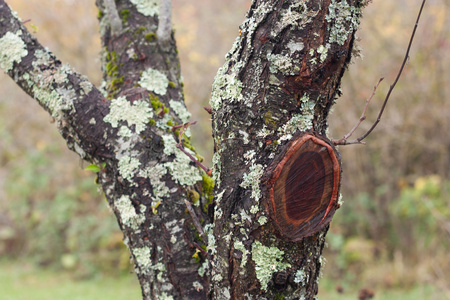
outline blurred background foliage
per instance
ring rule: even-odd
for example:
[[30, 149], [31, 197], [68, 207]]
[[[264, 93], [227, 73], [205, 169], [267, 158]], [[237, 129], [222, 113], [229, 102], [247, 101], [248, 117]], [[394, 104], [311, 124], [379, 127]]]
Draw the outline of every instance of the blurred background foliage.
[[[372, 289], [379, 296], [390, 290], [414, 291], [407, 299], [450, 299], [450, 144], [449, 57], [450, 41], [449, 0], [428, 0], [410, 56], [410, 62], [394, 92], [379, 126], [366, 140], [367, 145], [340, 146], [344, 170], [342, 190], [344, 204], [334, 217], [328, 237], [328, 245], [324, 255], [327, 260], [320, 296], [327, 295], [325, 299], [337, 299], [325, 293], [338, 287], [344, 298], [360, 288]], [[100, 274], [118, 275], [130, 271], [128, 250], [123, 246], [121, 233], [94, 181], [92, 173], [82, 169], [87, 165], [68, 150], [48, 115], [4, 74], [0, 74], [0, 247], [1, 260], [12, 264], [16, 261], [23, 261], [51, 269], [68, 271], [75, 278], [91, 278]], [[369, 128], [399, 67], [413, 26], [420, 1], [375, 1], [367, 7], [358, 35], [364, 59], [354, 58], [342, 82], [343, 96], [338, 100], [330, 119], [329, 137], [341, 138], [359, 119], [365, 103], [379, 77], [385, 77], [369, 107], [366, 120], [355, 134], [362, 133]], [[209, 116], [202, 108], [208, 104], [213, 78], [239, 31], [239, 26], [250, 4], [250, 0], [207, 1], [173, 0], [176, 36], [180, 54], [187, 104], [198, 124], [193, 127], [194, 143], [209, 165], [212, 154], [211, 130]], [[16, 0], [8, 1], [39, 39], [65, 63], [69, 63], [98, 86], [101, 81], [97, 11], [92, 0]]]

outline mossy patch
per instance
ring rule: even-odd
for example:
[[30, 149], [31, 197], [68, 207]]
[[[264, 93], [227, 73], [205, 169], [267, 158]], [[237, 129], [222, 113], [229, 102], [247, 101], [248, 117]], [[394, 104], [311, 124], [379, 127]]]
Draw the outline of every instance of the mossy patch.
[[159, 97], [155, 95], [156, 94], [150, 92], [149, 95], [150, 101], [152, 106], [154, 110], [155, 112], [163, 106], [163, 104], [159, 99]]
[[124, 80], [124, 76], [122, 76], [118, 78], [114, 78], [111, 82], [111, 87], [112, 91], [116, 91], [121, 85], [123, 85]]
[[150, 42], [154, 42], [152, 41], [156, 40], [157, 37], [155, 33], [152, 32], [150, 33], [145, 34], [145, 39]]
[[199, 203], [200, 196], [199, 193], [194, 190], [189, 190], [187, 194], [187, 196], [190, 202], [191, 202], [195, 205], [198, 205]]
[[120, 87], [123, 85], [124, 80], [124, 76], [118, 77], [119, 75], [119, 69], [120, 65], [117, 62], [117, 53], [114, 51], [108, 51], [108, 47], [105, 47], [106, 55], [106, 73], [110, 79], [108, 86], [107, 84], [108, 99], [114, 99], [118, 92]]
[[130, 14], [130, 11], [127, 9], [122, 10], [120, 11], [120, 15], [122, 19], [123, 24], [124, 23], [127, 23], [128, 22], [128, 18]]
[[137, 35], [139, 35], [141, 33], [146, 31], [146, 27], [142, 26], [138, 28], [134, 33]]
[[205, 173], [203, 173], [202, 178], [202, 182], [203, 194], [204, 196], [207, 200], [207, 202], [203, 208], [206, 213], [208, 210], [208, 206], [213, 202], [214, 194], [213, 194], [215, 182], [214, 181], [210, 176]]
[[268, 112], [264, 113], [264, 123], [268, 126], [273, 129], [276, 129], [277, 127], [276, 122], [274, 121], [272, 113], [270, 111], [266, 111]]

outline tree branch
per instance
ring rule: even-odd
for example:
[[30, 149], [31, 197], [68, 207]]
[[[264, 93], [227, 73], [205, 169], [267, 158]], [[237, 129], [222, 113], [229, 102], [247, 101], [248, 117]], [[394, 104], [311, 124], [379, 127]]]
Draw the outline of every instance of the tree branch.
[[376, 120], [369, 129], [368, 131], [355, 140], [348, 141], [344, 139], [344, 143], [340, 145], [359, 144], [373, 131], [380, 121], [383, 113], [385, 109], [390, 96], [398, 81], [409, 58], [409, 54], [414, 38], [418, 25], [426, 0], [423, 0], [416, 20], [414, 28], [412, 32], [406, 52], [404, 58], [397, 75], [393, 83], [391, 84], [382, 106]]
[[[339, 140], [334, 140], [332, 141], [334, 145], [346, 145], [350, 142], [347, 141], [348, 139], [355, 131], [359, 126], [366, 118], [366, 113], [368, 106], [376, 91], [379, 85], [384, 78], [380, 78], [374, 87], [371, 95], [366, 101], [366, 103], [364, 109], [360, 118], [356, 125], [342, 138]], [[362, 142], [358, 142], [362, 144], [364, 143]]]
[[[185, 213], [184, 200], [189, 190], [198, 191], [200, 206], [193, 208], [205, 224], [209, 223], [209, 216], [203, 211], [209, 202], [202, 190], [202, 171], [192, 165], [189, 159], [176, 148], [176, 142], [170, 130], [172, 125], [186, 123], [189, 115], [183, 102], [181, 76], [175, 43], [170, 39], [168, 48], [162, 51], [156, 38], [158, 11], [154, 3], [147, 6], [138, 1], [118, 1], [116, 9], [128, 12], [127, 31], [117, 35], [112, 34], [112, 26], [102, 26], [103, 56], [103, 66], [106, 90], [108, 94], [106, 99], [86, 78], [64, 65], [38, 43], [14, 15], [4, 1], [0, 1], [0, 65], [15, 80], [17, 84], [40, 103], [56, 120], [63, 137], [71, 148], [84, 158], [98, 165], [106, 164], [98, 174], [99, 182], [124, 234], [124, 238], [135, 264], [135, 271], [141, 284], [144, 299], [162, 298], [169, 294], [176, 298], [205, 299], [209, 284], [208, 276], [200, 276], [197, 270], [201, 266], [191, 258], [200, 242], [196, 240], [196, 228], [191, 228], [192, 220]], [[100, 14], [102, 25], [109, 21], [107, 14]], [[98, 0], [100, 9], [105, 10], [102, 1]], [[161, 107], [161, 115], [155, 113]], [[155, 208], [159, 204], [157, 215]]]
[[107, 111], [108, 107], [103, 96], [86, 77], [77, 73], [68, 65], [64, 65], [50, 52], [41, 45], [27, 30], [19, 19], [15, 17], [8, 5], [2, 0], [0, 0], [0, 36], [2, 47], [0, 47], [1, 66], [23, 90], [38, 101], [40, 105], [56, 119], [58, 128], [65, 139], [70, 149], [74, 150], [84, 159], [98, 162], [107, 157], [111, 157], [112, 151], [107, 145], [102, 132], [97, 129], [105, 124], [101, 116]]
[[110, 23], [111, 29], [111, 33], [114, 35], [118, 35], [121, 33], [122, 29], [122, 22], [117, 10], [115, 0], [104, 0], [107, 14]]
[[164, 47], [167, 47], [167, 45], [170, 40], [172, 29], [172, 10], [171, 5], [172, 7], [172, 1], [170, 0], [160, 0], [160, 11], [158, 27], [157, 31], [157, 35], [158, 39]]

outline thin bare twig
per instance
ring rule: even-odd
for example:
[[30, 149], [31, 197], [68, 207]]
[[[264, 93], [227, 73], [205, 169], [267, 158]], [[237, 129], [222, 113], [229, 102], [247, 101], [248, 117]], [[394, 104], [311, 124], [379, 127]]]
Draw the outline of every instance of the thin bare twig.
[[194, 163], [205, 171], [207, 175], [211, 177], [212, 175], [212, 170], [204, 166], [201, 162], [188, 152], [185, 150], [181, 143], [182, 139], [182, 137], [189, 126], [197, 123], [197, 121], [192, 121], [194, 122], [190, 122], [180, 125], [176, 125], [172, 127], [172, 131], [174, 131], [180, 127], [180, 131], [178, 135], [178, 144], [175, 146], [179, 149], [189, 157]]
[[206, 112], [208, 112], [211, 116], [212, 112], [212, 109], [213, 108], [204, 106], [203, 108], [204, 108]]
[[[348, 144], [347, 140], [355, 131], [359, 126], [366, 118], [366, 113], [368, 106], [376, 91], [379, 85], [384, 78], [380, 78], [374, 87], [373, 91], [371, 95], [366, 101], [366, 103], [364, 109], [360, 118], [356, 125], [342, 138], [338, 140], [334, 140], [331, 142], [335, 145], [344, 145]], [[363, 144], [365, 143], [363, 142], [358, 142]]]
[[186, 200], [184, 200], [185, 203], [189, 213], [190, 214], [193, 221], [195, 227], [199, 233], [206, 245], [208, 244], [208, 240], [207, 236], [204, 232], [199, 220], [190, 202]]
[[[403, 61], [396, 77], [393, 83], [391, 84], [382, 106], [377, 118], [368, 131], [361, 136], [355, 140], [347, 141], [339, 145], [357, 144], [361, 144], [364, 139], [373, 131], [380, 121], [383, 113], [386, 107], [388, 101], [392, 92], [396, 85], [401, 75], [406, 64], [409, 60], [409, 54], [412, 44], [418, 25], [426, 0], [423, 0], [420, 8], [414, 28], [411, 35], [410, 39]], [[339, 140], [340, 141], [343, 139]]]
[[177, 144], [176, 147], [179, 149], [189, 157], [194, 163], [205, 171], [207, 175], [211, 177], [212, 175], [212, 170], [204, 166], [199, 160], [194, 157], [188, 152], [185, 150], [181, 144]]
[[176, 125], [172, 126], [172, 131], [176, 131], [175, 130], [180, 128], [181, 129], [178, 135], [179, 140], [179, 144], [181, 144], [181, 141], [182, 137], [187, 129], [190, 125], [194, 125], [198, 122], [196, 121], [192, 121], [194, 122], [188, 122], [180, 125]]

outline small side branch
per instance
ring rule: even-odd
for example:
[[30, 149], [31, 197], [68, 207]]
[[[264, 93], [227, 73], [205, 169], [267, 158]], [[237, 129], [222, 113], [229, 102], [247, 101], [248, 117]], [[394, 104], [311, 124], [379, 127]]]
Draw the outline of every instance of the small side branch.
[[[70, 149], [75, 151], [83, 159], [89, 161], [102, 161], [113, 154], [113, 149], [106, 145], [105, 137], [102, 132], [109, 125], [98, 115], [98, 111], [104, 111], [107, 107], [102, 94], [94, 85], [68, 65], [63, 66], [58, 58], [41, 44], [27, 29], [10, 8], [4, 0], [0, 0], [0, 37], [4, 38], [10, 36], [17, 46], [11, 47], [1, 44], [0, 49], [0, 56], [4, 62], [0, 66], [15, 82], [20, 88], [38, 102], [55, 120], [58, 128]], [[85, 126], [86, 122], [92, 119], [96, 121], [94, 126]], [[48, 98], [51, 94], [52, 100]], [[37, 53], [41, 53], [39, 58]], [[16, 51], [14, 55], [10, 54]]]
[[190, 125], [194, 125], [198, 122], [196, 121], [192, 121], [194, 122], [188, 122], [180, 125], [176, 125], [172, 126], [172, 131], [175, 131], [176, 129], [180, 129], [178, 137], [179, 143], [181, 146], [181, 141], [183, 136], [185, 132], [189, 127]]
[[[203, 229], [199, 220], [190, 202], [186, 200], [184, 200], [185, 204], [190, 215], [192, 219], [194, 225], [200, 236], [203, 240], [203, 241], [206, 246], [208, 245], [208, 237], [203, 230]], [[194, 242], [193, 243], [196, 248], [198, 252], [200, 252], [211, 261], [212, 259], [209, 253], [202, 248], [201, 246]]]
[[349, 133], [348, 133], [342, 138], [338, 140], [334, 140], [331, 142], [335, 145], [344, 145], [360, 143], [358, 144], [364, 144], [364, 142], [359, 141], [355, 140], [351, 141], [348, 141], [348, 139], [355, 131], [359, 126], [366, 118], [366, 112], [369, 104], [371, 100], [375, 94], [378, 87], [381, 82], [384, 78], [380, 78], [375, 86], [371, 95], [367, 100], [364, 109], [360, 118], [356, 125], [351, 129]]
[[212, 170], [204, 166], [199, 160], [194, 157], [189, 153], [179, 144], [177, 144], [176, 147], [188, 156], [194, 163], [205, 171], [207, 175], [211, 177], [212, 175]]
[[[365, 112], [367, 108], [368, 103], [373, 95], [369, 99], [366, 104], [363, 114], [358, 124], [343, 138], [339, 140], [332, 142], [336, 145], [361, 144], [364, 139], [373, 131], [380, 121], [383, 113], [385, 109], [390, 96], [398, 81], [409, 58], [409, 54], [414, 38], [418, 25], [426, 0], [423, 0], [420, 8], [414, 28], [412, 33], [410, 39], [403, 61], [396, 77], [393, 83], [391, 84], [382, 106], [380, 111], [376, 120], [369, 129], [368, 131], [355, 140], [347, 141], [346, 137], [348, 138], [365, 118]], [[376, 89], [381, 80], [380, 80], [375, 87], [374, 93]]]
[[186, 200], [184, 200], [185, 204], [190, 215], [193, 221], [194, 225], [196, 229], [207, 246], [208, 243], [208, 239], [207, 236], [204, 232], [199, 220], [190, 202]]
[[172, 127], [172, 131], [175, 131], [176, 129], [180, 129], [178, 136], [178, 143], [176, 147], [188, 156], [194, 163], [205, 171], [207, 175], [211, 177], [212, 175], [212, 170], [206, 167], [197, 159], [184, 149], [184, 148], [181, 143], [182, 139], [183, 136], [188, 127], [197, 123], [197, 121], [193, 121], [195, 122], [189, 122], [181, 125], [177, 125]]
[[171, 6], [172, 6], [171, 0], [161, 0], [160, 3], [160, 8], [158, 28], [156, 33], [157, 35], [158, 40], [161, 44], [162, 46], [166, 46], [169, 42], [171, 36], [172, 26], [171, 18], [172, 12]]
[[211, 115], [212, 113], [212, 108], [211, 107], [207, 107], [205, 106], [203, 107], [205, 111]]
[[111, 28], [111, 32], [113, 36], [118, 36], [122, 31], [122, 22], [120, 17], [119, 16], [115, 2], [115, 0], [105, 0], [105, 4], [106, 12]]

